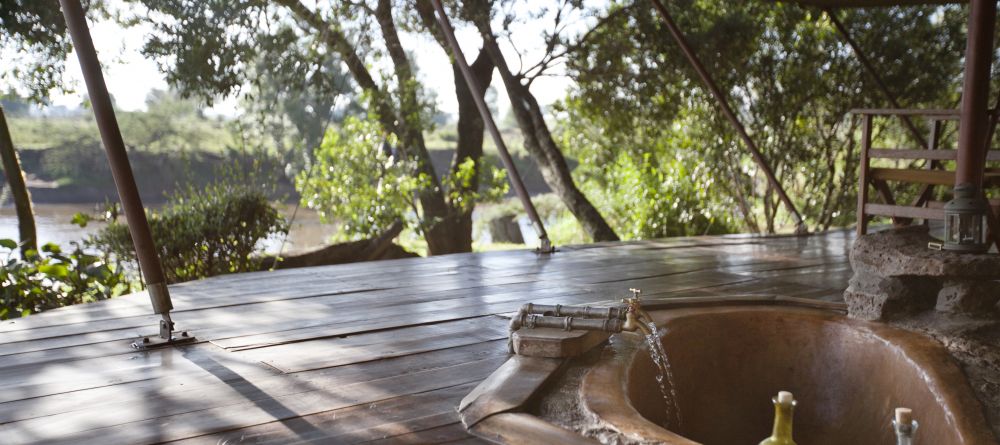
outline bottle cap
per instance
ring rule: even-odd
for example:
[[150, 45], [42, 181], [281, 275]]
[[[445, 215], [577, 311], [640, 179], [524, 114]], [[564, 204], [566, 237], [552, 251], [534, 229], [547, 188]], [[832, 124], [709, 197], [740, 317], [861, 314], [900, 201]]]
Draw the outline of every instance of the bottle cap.
[[777, 398], [778, 403], [785, 405], [793, 403], [794, 399], [793, 394], [787, 391], [779, 391]]
[[912, 410], [908, 408], [903, 407], [899, 407], [895, 409], [895, 420], [896, 424], [901, 425], [910, 425], [912, 422]]

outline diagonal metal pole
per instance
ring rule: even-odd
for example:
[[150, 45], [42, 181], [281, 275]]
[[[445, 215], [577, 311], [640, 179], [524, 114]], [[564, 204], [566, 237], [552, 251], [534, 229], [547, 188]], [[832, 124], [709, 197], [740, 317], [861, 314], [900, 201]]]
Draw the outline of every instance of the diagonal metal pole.
[[[881, 77], [871, 61], [850, 34], [846, 27], [837, 17], [831, 7], [822, 9], [840, 35], [852, 50], [864, 69], [875, 82], [877, 86], [893, 108], [898, 109], [903, 108]], [[933, 149], [908, 116], [902, 115], [901, 118], [905, 126], [913, 138], [923, 147], [927, 149]], [[925, 184], [910, 206], [921, 207], [929, 200], [934, 186]], [[941, 163], [935, 160], [929, 160], [931, 169], [940, 167]]]
[[533, 204], [494, 120], [483, 97], [483, 90], [474, 76], [457, 41], [452, 27], [440, 0], [430, 0], [436, 12], [436, 18], [451, 49], [454, 58], [471, 93], [478, 110], [497, 148], [502, 162], [509, 175], [509, 179], [526, 212], [531, 220], [540, 241], [539, 252], [550, 253], [554, 251], [543, 224]]
[[[903, 109], [895, 96], [889, 89], [875, 68], [874, 65], [850, 34], [846, 27], [836, 16], [830, 8], [824, 8], [824, 12], [831, 21], [837, 31], [852, 50], [864, 69], [875, 82], [880, 91], [886, 98], [893, 108], [898, 109]], [[928, 147], [928, 143], [912, 121], [908, 116], [900, 116], [911, 135], [923, 147]]]
[[172, 338], [173, 324], [169, 314], [173, 308], [158, 254], [150, 230], [111, 101], [103, 76], [100, 64], [86, 20], [85, 13], [79, 0], [60, 0], [62, 11], [82, 70], [95, 118], [109, 162], [116, 187], [126, 218], [129, 232], [133, 241], [141, 271], [152, 303], [154, 313], [161, 315], [159, 337], [166, 342]]
[[796, 234], [802, 234], [809, 233], [804, 220], [778, 180], [769, 164], [732, 109], [725, 96], [699, 59], [660, 0], [650, 0], [661, 16], [672, 36], [694, 69], [716, 100], [723, 113], [733, 126], [749, 150], [755, 162], [764, 173], [769, 183], [776, 191], [780, 199], [796, 222]]

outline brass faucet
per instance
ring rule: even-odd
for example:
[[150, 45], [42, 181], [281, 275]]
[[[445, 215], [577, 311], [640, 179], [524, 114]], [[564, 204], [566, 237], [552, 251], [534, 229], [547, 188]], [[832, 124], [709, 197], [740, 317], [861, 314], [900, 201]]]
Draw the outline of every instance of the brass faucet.
[[[574, 306], [526, 304], [510, 319], [509, 330], [511, 334], [522, 328], [561, 328], [567, 331], [574, 330], [589, 330], [613, 333], [624, 332], [634, 332], [648, 336], [652, 333], [649, 325], [654, 319], [641, 307], [641, 289], [630, 288], [633, 296], [621, 299], [623, 306], [604, 307]], [[512, 334], [508, 343], [511, 352], [514, 352]]]
[[626, 305], [626, 320], [622, 327], [622, 331], [634, 332], [638, 331], [647, 336], [652, 333], [648, 325], [652, 320], [648, 313], [641, 307], [641, 289], [629, 288], [632, 293], [632, 297], [628, 298], [624, 298], [620, 301]]

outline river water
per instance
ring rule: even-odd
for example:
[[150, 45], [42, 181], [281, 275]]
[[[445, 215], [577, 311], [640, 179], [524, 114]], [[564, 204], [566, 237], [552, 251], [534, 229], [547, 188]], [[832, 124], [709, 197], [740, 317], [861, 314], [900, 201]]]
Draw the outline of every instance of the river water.
[[[79, 241], [94, 233], [105, 225], [100, 222], [92, 222], [82, 228], [70, 222], [76, 212], [94, 213], [96, 206], [77, 204], [38, 204], [34, 206], [37, 232], [40, 244], [52, 242], [68, 248], [71, 242]], [[304, 250], [324, 245], [336, 231], [336, 226], [322, 224], [316, 211], [300, 207], [284, 247], [284, 253]], [[0, 208], [0, 238], [19, 239], [16, 214], [14, 208], [8, 205]], [[283, 237], [264, 241], [265, 251], [272, 253], [277, 252]], [[287, 219], [291, 216], [294, 206], [283, 206], [282, 210]]]

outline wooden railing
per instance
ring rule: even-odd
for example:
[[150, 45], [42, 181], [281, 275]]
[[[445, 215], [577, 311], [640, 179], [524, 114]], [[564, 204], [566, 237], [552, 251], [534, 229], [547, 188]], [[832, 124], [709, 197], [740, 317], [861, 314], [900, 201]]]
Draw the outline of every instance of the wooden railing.
[[[957, 160], [957, 152], [954, 148], [941, 146], [943, 126], [950, 121], [958, 122], [960, 116], [958, 110], [934, 109], [923, 110], [909, 109], [857, 109], [850, 112], [862, 118], [862, 129], [857, 216], [857, 231], [859, 235], [866, 233], [869, 218], [873, 216], [891, 217], [895, 225], [909, 225], [914, 219], [929, 220], [943, 220], [944, 216], [941, 202], [935, 202], [930, 199], [935, 186], [955, 186], [955, 172], [945, 168], [944, 162]], [[926, 143], [925, 148], [909, 147], [890, 148], [873, 146], [873, 120], [877, 118], [896, 118], [901, 120], [911, 132], [917, 132], [911, 120], [920, 117], [928, 122], [929, 133], [925, 137], [914, 133], [914, 138]], [[922, 184], [922, 190], [913, 202], [906, 204], [898, 203], [889, 183]], [[875, 159], [900, 160], [928, 160], [923, 169], [872, 167], [870, 162]], [[984, 162], [984, 188], [1000, 187], [1000, 169], [986, 168]], [[991, 149], [986, 152], [986, 162], [1000, 161], [1000, 150]], [[874, 189], [882, 202], [870, 202], [870, 188]], [[1000, 207], [1000, 200], [991, 200], [991, 206]]]

